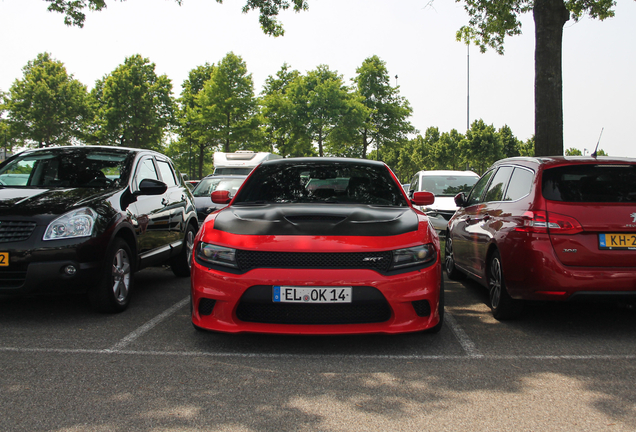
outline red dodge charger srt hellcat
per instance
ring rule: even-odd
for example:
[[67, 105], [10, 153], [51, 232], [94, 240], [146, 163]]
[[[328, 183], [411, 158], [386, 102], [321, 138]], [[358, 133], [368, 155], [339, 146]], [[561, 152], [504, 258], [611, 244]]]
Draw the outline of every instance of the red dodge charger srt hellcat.
[[253, 171], [232, 199], [228, 191], [216, 190], [212, 197], [214, 202], [230, 204], [208, 216], [195, 240], [192, 274], [192, 320], [195, 328], [233, 333], [242, 332], [291, 334], [346, 334], [414, 332], [425, 330], [436, 332], [442, 328], [444, 308], [439, 240], [426, 215], [413, 208], [413, 204], [426, 205], [434, 202], [434, 194], [419, 191], [409, 201], [395, 176], [383, 162], [340, 158], [291, 158], [264, 162]]

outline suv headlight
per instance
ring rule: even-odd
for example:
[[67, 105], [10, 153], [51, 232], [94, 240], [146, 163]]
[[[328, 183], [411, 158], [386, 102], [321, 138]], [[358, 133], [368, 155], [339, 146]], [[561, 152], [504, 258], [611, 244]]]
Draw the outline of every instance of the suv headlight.
[[235, 268], [239, 268], [236, 262], [236, 250], [234, 249], [206, 243], [200, 242], [196, 251], [196, 257], [202, 261], [212, 264]]
[[396, 269], [410, 266], [421, 265], [436, 259], [436, 250], [433, 244], [427, 244], [410, 248], [395, 250], [393, 252], [393, 261], [391, 269]]
[[91, 236], [95, 225], [97, 214], [92, 208], [84, 207], [67, 213], [59, 217], [50, 223], [47, 228], [44, 235], [43, 240], [56, 240]]

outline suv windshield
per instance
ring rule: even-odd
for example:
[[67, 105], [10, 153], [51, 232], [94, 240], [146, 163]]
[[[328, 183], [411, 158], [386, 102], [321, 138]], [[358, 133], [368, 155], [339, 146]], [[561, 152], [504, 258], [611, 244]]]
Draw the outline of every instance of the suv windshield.
[[542, 187], [543, 195], [547, 200], [570, 202], [636, 202], [636, 164], [600, 164], [596, 165], [588, 164], [584, 165], [572, 165], [546, 169], [542, 177]]
[[227, 179], [229, 178], [221, 178], [209, 177], [202, 179], [193, 191], [193, 195], [196, 197], [210, 197], [211, 193], [217, 190], [226, 190], [230, 192], [230, 196], [234, 196], [242, 184], [245, 179], [244, 177]]
[[124, 174], [128, 153], [103, 149], [92, 149], [83, 147], [75, 149], [29, 152], [25, 152], [0, 166], [0, 186], [21, 187], [92, 187], [99, 188], [120, 186]]
[[425, 176], [427, 175], [421, 177], [421, 190], [431, 192], [437, 196], [440, 197], [446, 196], [453, 197], [461, 192], [469, 192], [479, 178], [478, 176]]
[[361, 164], [341, 163], [300, 163], [296, 164], [283, 164], [261, 165], [252, 175], [235, 199], [234, 204], [266, 202], [271, 203], [348, 203], [396, 206], [407, 206], [401, 187], [393, 179], [387, 169], [382, 166], [373, 166]]

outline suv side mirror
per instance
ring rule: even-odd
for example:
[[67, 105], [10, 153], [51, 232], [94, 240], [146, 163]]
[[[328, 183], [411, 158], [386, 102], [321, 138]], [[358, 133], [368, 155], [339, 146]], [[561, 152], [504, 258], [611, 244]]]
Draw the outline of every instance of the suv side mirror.
[[231, 201], [230, 192], [226, 190], [219, 190], [217, 191], [213, 191], [211, 194], [211, 198], [214, 204], [227, 204]]
[[464, 207], [466, 204], [466, 196], [465, 192], [460, 192], [454, 197], [454, 201], [457, 206], [460, 207]]
[[167, 185], [159, 180], [147, 178], [142, 180], [139, 185], [139, 191], [134, 195], [160, 195], [166, 192], [167, 188]]
[[431, 192], [424, 191], [422, 192], [414, 192], [411, 200], [413, 204], [420, 206], [432, 205], [435, 201], [435, 195]]

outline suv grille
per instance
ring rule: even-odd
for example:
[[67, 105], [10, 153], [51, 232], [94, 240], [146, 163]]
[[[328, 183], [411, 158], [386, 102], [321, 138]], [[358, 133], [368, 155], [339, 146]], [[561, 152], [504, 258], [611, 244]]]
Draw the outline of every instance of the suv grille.
[[236, 250], [236, 260], [241, 270], [246, 271], [256, 268], [329, 268], [333, 269], [350, 268], [371, 269], [381, 272], [387, 272], [391, 265], [392, 257], [392, 252], [388, 251], [381, 252], [345, 253], [306, 253], [284, 252], [262, 252], [256, 251]]
[[309, 325], [377, 323], [388, 321], [391, 317], [391, 309], [382, 293], [374, 287], [352, 287], [352, 303], [322, 304], [292, 303], [276, 303], [272, 301], [272, 286], [252, 286], [244, 293], [239, 303], [236, 313], [238, 318], [242, 321], [275, 324], [286, 324]]
[[7, 242], [22, 241], [28, 239], [36, 227], [36, 223], [29, 221], [0, 221], [0, 242]]

